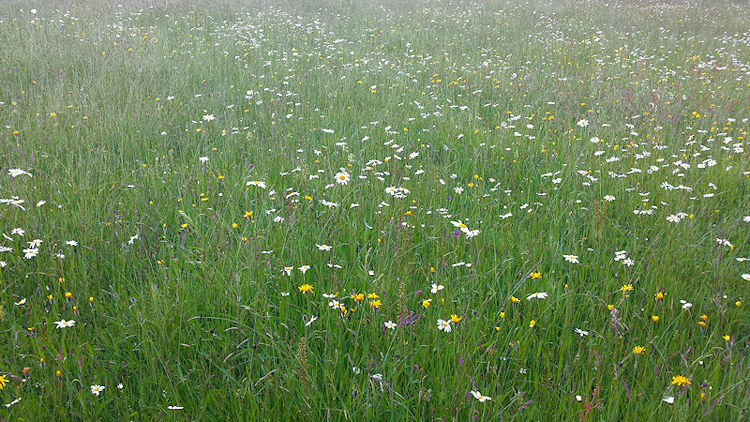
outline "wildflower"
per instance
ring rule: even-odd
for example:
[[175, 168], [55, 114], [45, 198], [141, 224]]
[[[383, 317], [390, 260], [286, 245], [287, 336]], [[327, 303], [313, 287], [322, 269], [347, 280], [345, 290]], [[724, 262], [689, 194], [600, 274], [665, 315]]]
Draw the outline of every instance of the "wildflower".
[[431, 293], [435, 294], [439, 291], [444, 289], [444, 286], [442, 285], [438, 285], [433, 283], [431, 287]]
[[323, 245], [316, 244], [316, 247], [321, 251], [329, 251], [333, 248], [330, 246], [325, 244], [321, 244]]
[[582, 119], [577, 122], [577, 126], [584, 128], [585, 127], [589, 126], [589, 121], [586, 119]]
[[533, 279], [537, 279], [541, 278], [541, 272], [539, 271], [531, 273], [531, 278]]
[[422, 305], [424, 308], [428, 308], [430, 306], [431, 302], [432, 299], [426, 299], [422, 301]]
[[311, 325], [314, 321], [318, 319], [318, 317], [316, 316], [311, 316], [311, 318], [305, 324], [306, 327]]
[[618, 289], [627, 297], [629, 296], [628, 293], [629, 292], [633, 290], [633, 288], [632, 284], [626, 284], [620, 287], [622, 288]]
[[303, 274], [312, 267], [308, 266], [310, 265], [304, 265], [300, 267], [297, 269], [303, 273]]
[[645, 347], [639, 346], [635, 346], [633, 350], [633, 353], [636, 355], [640, 355], [645, 351]]
[[377, 309], [379, 308], [381, 304], [381, 300], [374, 300], [370, 302], [370, 306], [373, 308]]
[[674, 402], [674, 397], [672, 396], [668, 396], [670, 397], [663, 398], [662, 402], [663, 401], [669, 404], [673, 404]]
[[730, 335], [727, 334], [722, 337], [723, 338], [725, 342], [729, 342], [731, 338]]
[[357, 294], [352, 294], [351, 293], [350, 298], [358, 302], [360, 302], [364, 300], [364, 295], [363, 293], [359, 293]]
[[23, 249], [24, 255], [24, 259], [31, 259], [36, 256], [37, 256], [39, 252], [39, 248], [26, 248], [28, 249]]
[[0, 376], [0, 390], [3, 390], [8, 381], [5, 374], [4, 374]]
[[175, 406], [171, 405], [166, 408], [169, 410], [181, 410], [185, 408], [181, 406]]
[[459, 317], [455, 314], [452, 314], [451, 316], [451, 320], [453, 323], [457, 323], [461, 321], [463, 317]]
[[543, 299], [547, 298], [548, 294], [545, 292], [536, 292], [526, 297], [528, 298], [525, 298], [530, 301], [530, 300], [535, 299]]
[[578, 256], [574, 255], [563, 255], [566, 261], [571, 263], [578, 264], [579, 262]]
[[313, 287], [312, 285], [308, 284], [304, 284], [298, 287], [299, 291], [303, 293], [304, 294], [308, 293], [312, 293], [314, 288]]
[[512, 303], [520, 303], [520, 299], [516, 298], [515, 296], [511, 296], [511, 298], [510, 299]]
[[56, 323], [56, 328], [64, 328], [71, 327], [75, 325], [75, 321], [73, 320], [71, 320], [67, 321], [63, 319], [59, 321], [54, 321], [55, 325]]
[[8, 175], [14, 178], [21, 175], [26, 175], [30, 177], [34, 177], [30, 173], [21, 169], [9, 169], [8, 171]]
[[390, 321], [385, 322], [384, 324], [385, 328], [390, 329], [392, 330], [396, 328], [397, 324], [389, 320]]
[[95, 396], [99, 396], [99, 395], [105, 388], [104, 386], [98, 385], [93, 385], [89, 388], [91, 388], [91, 393], [95, 395]]
[[350, 179], [350, 175], [346, 172], [342, 170], [342, 171], [338, 173], [335, 175], [336, 181], [337, 184], [344, 185], [348, 184], [348, 183]]
[[530, 329], [531, 328], [534, 328], [536, 326], [536, 322], [535, 320], [531, 320], [529, 324]]
[[452, 330], [451, 326], [450, 321], [442, 320], [443, 319], [438, 319], [437, 321], [438, 329], [447, 333], [451, 331]]
[[250, 181], [246, 183], [246, 186], [254, 186], [258, 187], [262, 189], [266, 189], [266, 183], [262, 181], [259, 181], [255, 180], [257, 181]]
[[582, 337], [584, 336], [588, 336], [589, 334], [589, 332], [581, 329], [580, 328], [576, 328], [574, 331], [580, 336]]
[[655, 315], [652, 315], [651, 318], [654, 323], [658, 322], [659, 320], [659, 316]]
[[481, 402], [485, 402], [486, 401], [491, 400], [491, 397], [486, 396], [482, 395], [479, 391], [470, 391], [470, 392], [474, 398], [475, 398]]
[[745, 273], [741, 275], [741, 278], [746, 281], [750, 281], [750, 273]]
[[655, 301], [661, 300], [664, 299], [664, 295], [662, 291], [658, 291], [660, 292], [655, 293], [654, 297]]
[[686, 377], [681, 375], [677, 375], [672, 377], [671, 385], [676, 385], [679, 387], [686, 386], [691, 384], [690, 380]]

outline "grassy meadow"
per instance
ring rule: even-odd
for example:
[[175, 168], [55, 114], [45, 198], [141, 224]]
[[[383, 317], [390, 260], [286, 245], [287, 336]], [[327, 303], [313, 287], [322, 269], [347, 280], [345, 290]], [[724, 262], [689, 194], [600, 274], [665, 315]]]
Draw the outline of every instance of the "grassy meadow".
[[0, 3], [0, 405], [0, 420], [718, 420], [743, 420], [750, 409], [750, 29], [750, 4], [744, 1], [395, 1], [68, 1], [7, 0]]

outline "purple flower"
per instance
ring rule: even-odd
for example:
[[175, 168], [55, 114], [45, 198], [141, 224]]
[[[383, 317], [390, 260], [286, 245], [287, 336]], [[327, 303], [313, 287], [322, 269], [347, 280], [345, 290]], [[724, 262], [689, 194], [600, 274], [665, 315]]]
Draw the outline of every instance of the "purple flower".
[[453, 237], [457, 239], [459, 238], [461, 233], [459, 229], [456, 229], [453, 233]]

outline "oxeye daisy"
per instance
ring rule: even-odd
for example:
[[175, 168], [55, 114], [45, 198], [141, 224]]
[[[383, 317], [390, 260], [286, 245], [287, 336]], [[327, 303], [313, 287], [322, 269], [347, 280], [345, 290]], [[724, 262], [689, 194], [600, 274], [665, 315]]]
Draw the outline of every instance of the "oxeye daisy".
[[481, 402], [483, 402], [491, 400], [491, 397], [482, 395], [479, 391], [470, 391], [470, 392], [474, 398], [475, 398]]
[[341, 172], [338, 172], [335, 176], [336, 183], [342, 185], [347, 185], [350, 180], [350, 175], [346, 172], [342, 170]]
[[438, 319], [437, 322], [438, 329], [447, 333], [451, 331], [452, 329], [451, 322], [446, 320]]

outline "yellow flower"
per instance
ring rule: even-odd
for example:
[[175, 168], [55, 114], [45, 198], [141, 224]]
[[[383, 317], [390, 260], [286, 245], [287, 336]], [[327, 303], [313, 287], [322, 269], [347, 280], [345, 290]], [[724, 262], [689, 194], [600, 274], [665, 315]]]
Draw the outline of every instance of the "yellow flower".
[[657, 322], [659, 321], [659, 316], [656, 315], [652, 315], [651, 320], [652, 318], [652, 321], [656, 323]]
[[664, 295], [662, 291], [658, 291], [660, 292], [655, 293], [654, 297], [656, 301], [664, 299]]
[[304, 284], [298, 287], [299, 291], [305, 294], [309, 292], [312, 293], [313, 291], [313, 286], [309, 284]]
[[358, 293], [360, 294], [352, 294], [351, 293], [350, 298], [359, 302], [363, 300], [364, 300], [364, 294], [362, 293]]
[[702, 328], [706, 328], [707, 324], [703, 321], [699, 321], [698, 323]]
[[704, 321], [707, 321], [708, 320], [708, 316], [705, 314], [704, 314], [700, 316], [700, 319]]
[[539, 271], [531, 273], [531, 278], [533, 279], [537, 279], [541, 278], [541, 272]]
[[728, 335], [724, 335], [723, 338], [725, 342], [729, 342], [731, 338], [730, 335], [726, 334]]
[[690, 381], [687, 377], [680, 375], [676, 376], [673, 376], [672, 379], [671, 385], [677, 385], [681, 387], [681, 386], [690, 385]]
[[376, 310], [381, 305], [381, 301], [379, 300], [374, 300], [370, 302], [371, 307], [375, 308]]
[[645, 350], [645, 348], [641, 346], [636, 346], [635, 348], [634, 346], [633, 353], [637, 355], [638, 355], [642, 354]]
[[70, 298], [71, 300], [72, 294], [71, 292], [70, 292], [66, 292], [65, 294], [65, 298], [69, 300]]
[[534, 328], [536, 326], [536, 322], [535, 320], [531, 320], [529, 324], [530, 329], [531, 328]]
[[512, 303], [520, 303], [520, 300], [514, 296], [511, 296], [511, 299], [510, 299]]
[[431, 299], [427, 299], [422, 301], [422, 305], [424, 308], [428, 308], [429, 307], [431, 303]]
[[500, 316], [501, 319], [504, 319], [505, 317], [506, 316], [504, 312], [500, 312], [499, 316]]
[[6, 384], [8, 381], [5, 374], [4, 373], [1, 377], [0, 375], [0, 390], [2, 390], [4, 389]]
[[462, 319], [462, 317], [458, 317], [456, 314], [452, 314], [451, 316], [451, 320], [453, 323], [457, 323], [461, 321]]
[[380, 297], [375, 293], [372, 293], [368, 294], [368, 299], [375, 300], [373, 299], [377, 299]]
[[629, 292], [633, 290], [633, 288], [632, 284], [626, 284], [622, 286], [621, 285], [620, 291], [627, 296]]

